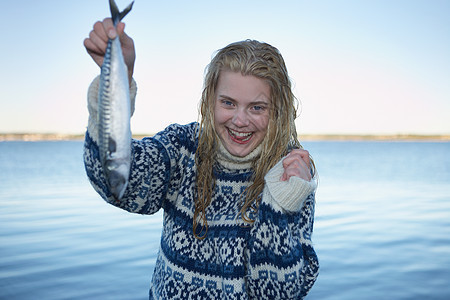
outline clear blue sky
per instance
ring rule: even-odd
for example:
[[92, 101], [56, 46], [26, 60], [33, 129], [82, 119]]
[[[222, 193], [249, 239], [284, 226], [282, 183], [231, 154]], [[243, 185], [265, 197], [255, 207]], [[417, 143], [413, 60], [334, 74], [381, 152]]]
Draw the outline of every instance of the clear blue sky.
[[[450, 134], [450, 0], [308, 1], [297, 0], [287, 1], [158, 1], [136, 0], [133, 9], [125, 19], [127, 33], [134, 38], [137, 50], [135, 76], [139, 88], [135, 115], [132, 120], [133, 133], [152, 133], [160, 130], [170, 123], [186, 123], [197, 120], [197, 108], [202, 86], [203, 72], [214, 51], [234, 41], [250, 38], [267, 42], [277, 47], [285, 58], [302, 110], [297, 122], [299, 132], [307, 134], [322, 133], [391, 133]], [[96, 20], [109, 16], [108, 0], [82, 0], [74, 1], [19, 1], [3, 1], [2, 8], [0, 50], [1, 79], [0, 98], [0, 132], [36, 132], [83, 133], [87, 123], [86, 92], [89, 83], [100, 71], [84, 51], [82, 43]], [[117, 0], [118, 6], [124, 9], [129, 0]]]

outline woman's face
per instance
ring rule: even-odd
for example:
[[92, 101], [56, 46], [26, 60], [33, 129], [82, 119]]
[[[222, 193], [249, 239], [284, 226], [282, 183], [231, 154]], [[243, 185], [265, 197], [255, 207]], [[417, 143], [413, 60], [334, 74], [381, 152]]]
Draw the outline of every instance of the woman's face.
[[225, 148], [234, 156], [244, 157], [254, 150], [263, 140], [266, 134], [269, 120], [269, 112], [271, 104], [270, 96], [271, 90], [267, 82], [261, 79], [251, 75], [245, 76], [238, 72], [228, 71], [221, 71], [216, 91], [214, 113], [215, 118], [214, 122], [216, 131]]

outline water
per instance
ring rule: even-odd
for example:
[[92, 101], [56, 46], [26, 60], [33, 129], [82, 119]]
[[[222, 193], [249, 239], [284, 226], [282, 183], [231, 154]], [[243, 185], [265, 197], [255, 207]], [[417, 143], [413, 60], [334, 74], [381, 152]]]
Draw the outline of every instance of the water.
[[[315, 229], [313, 239], [322, 266], [319, 278], [307, 299], [450, 299], [450, 143], [410, 142], [309, 142], [304, 145], [314, 156], [320, 177], [317, 195]], [[158, 248], [161, 228], [161, 212], [153, 216], [143, 216], [127, 213], [104, 203], [92, 189], [86, 178], [82, 161], [82, 141], [64, 142], [0, 142], [0, 299], [146, 299]]]

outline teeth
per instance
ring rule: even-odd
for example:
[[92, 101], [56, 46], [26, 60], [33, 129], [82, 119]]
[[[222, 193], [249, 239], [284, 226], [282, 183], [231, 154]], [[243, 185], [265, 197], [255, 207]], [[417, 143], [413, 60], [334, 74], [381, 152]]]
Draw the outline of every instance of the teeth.
[[245, 133], [238, 132], [230, 129], [229, 130], [234, 136], [239, 137], [247, 137], [251, 135], [253, 134], [251, 132]]

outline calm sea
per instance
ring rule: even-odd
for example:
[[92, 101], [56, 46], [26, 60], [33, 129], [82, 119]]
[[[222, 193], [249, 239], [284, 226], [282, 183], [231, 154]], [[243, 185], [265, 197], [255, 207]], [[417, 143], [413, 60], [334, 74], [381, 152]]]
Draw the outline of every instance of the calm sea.
[[[315, 226], [313, 239], [321, 264], [321, 274], [307, 299], [450, 299], [450, 143], [412, 142], [309, 142], [304, 144], [314, 157], [319, 173]], [[61, 142], [0, 142], [0, 299], [148, 299], [148, 290], [158, 248], [161, 228], [161, 212], [153, 216], [144, 216], [127, 213], [104, 203], [92, 189], [86, 178], [82, 161], [82, 142], [77, 141]]]

